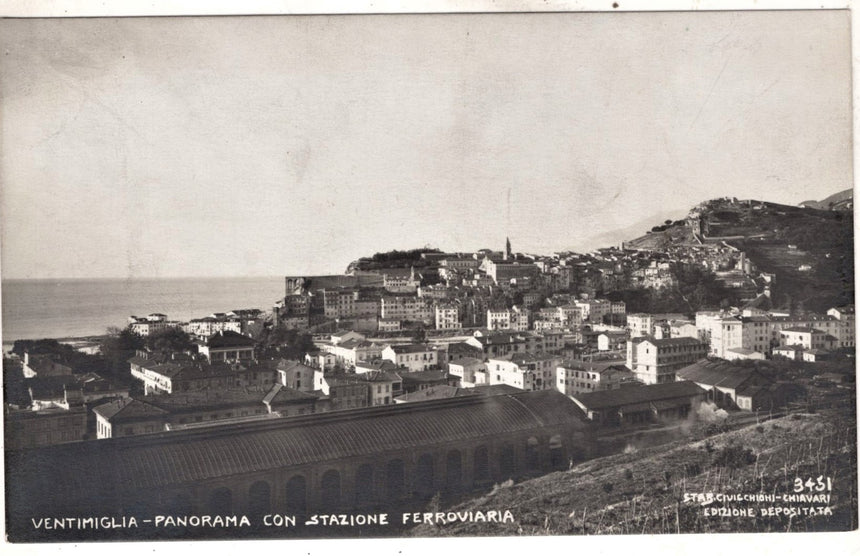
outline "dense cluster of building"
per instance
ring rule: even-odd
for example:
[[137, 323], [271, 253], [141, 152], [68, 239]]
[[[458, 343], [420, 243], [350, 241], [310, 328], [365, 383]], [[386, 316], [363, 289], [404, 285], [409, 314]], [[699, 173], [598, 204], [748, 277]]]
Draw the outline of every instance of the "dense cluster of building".
[[[796, 385], [766, 376], [738, 360], [784, 358], [815, 363], [855, 349], [854, 306], [833, 307], [825, 314], [796, 314], [759, 308], [774, 277], [757, 276], [744, 254], [723, 244], [704, 242], [695, 222], [688, 222], [694, 243], [664, 249], [611, 248], [588, 254], [559, 253], [546, 257], [513, 254], [509, 240], [503, 252], [423, 253], [417, 267], [353, 269], [343, 275], [285, 277], [286, 293], [269, 315], [257, 309], [217, 313], [181, 324], [158, 313], [129, 319], [129, 330], [145, 338], [175, 327], [192, 336], [194, 351], [142, 349], [128, 360], [130, 376], [138, 382], [140, 394], [114, 386], [93, 374], [82, 374], [48, 357], [25, 354], [21, 366], [30, 402], [7, 408], [6, 447], [13, 450], [88, 440], [108, 442], [166, 432], [206, 444], [205, 431], [247, 430], [265, 436], [300, 435], [297, 423], [322, 430], [371, 425], [386, 419], [399, 431], [411, 405], [431, 422], [437, 407], [440, 416], [491, 415], [494, 408], [551, 407], [560, 430], [578, 431], [575, 442], [559, 433], [551, 438], [537, 435], [533, 408], [522, 420], [529, 434], [511, 431], [511, 448], [501, 439], [465, 456], [465, 446], [474, 439], [484, 442], [485, 430], [475, 426], [428, 456], [430, 463], [387, 457], [402, 467], [386, 471], [385, 480], [402, 488], [407, 470], [416, 489], [436, 457], [446, 461], [446, 481], [475, 485], [517, 470], [561, 468], [572, 453], [585, 454], [590, 450], [580, 431], [690, 417], [705, 403], [736, 411], [773, 410], [799, 394]], [[665, 288], [674, 282], [669, 263], [680, 261], [722, 272], [726, 285], [735, 273], [748, 301], [741, 307], [685, 314], [627, 313], [626, 304], [595, 295], [620, 287]], [[257, 333], [265, 326], [296, 330], [310, 336], [314, 347], [296, 358], [264, 358]], [[296, 471], [326, 496], [347, 491], [312, 472]], [[159, 450], [144, 442], [128, 446], [147, 454]], [[356, 447], [343, 445], [338, 453], [353, 453]], [[357, 410], [353, 421], [336, 417]], [[431, 476], [427, 492], [439, 486]], [[370, 473], [362, 466], [349, 473]], [[529, 392], [543, 397], [518, 397]]]

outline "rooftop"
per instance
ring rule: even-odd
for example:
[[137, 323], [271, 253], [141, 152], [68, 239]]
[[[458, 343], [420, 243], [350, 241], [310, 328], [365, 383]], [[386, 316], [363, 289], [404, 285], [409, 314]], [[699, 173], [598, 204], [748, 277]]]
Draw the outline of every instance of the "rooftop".
[[737, 366], [725, 361], [715, 361], [703, 359], [697, 362], [676, 371], [676, 376], [682, 379], [708, 385], [730, 388], [737, 388], [745, 383], [754, 375], [760, 374], [755, 369]]
[[397, 354], [418, 353], [436, 351], [437, 348], [426, 344], [403, 344], [401, 345], [394, 345], [388, 346]]
[[211, 348], [253, 347], [256, 343], [253, 339], [233, 331], [220, 331], [207, 338], [202, 344]]
[[635, 404], [660, 401], [703, 394], [704, 390], [694, 383], [689, 381], [680, 381], [644, 386], [634, 386], [612, 390], [599, 391], [573, 395], [581, 404], [590, 410], [607, 409]]
[[260, 473], [383, 453], [409, 453], [419, 447], [449, 442], [478, 443], [515, 432], [538, 430], [548, 426], [564, 425], [583, 430], [589, 427], [579, 406], [555, 390], [492, 396], [465, 396], [413, 404], [401, 404], [228, 425], [204, 430], [186, 430], [52, 446], [7, 454], [9, 500], [15, 503], [35, 497], [54, 507], [68, 506], [67, 500], [90, 499], [111, 499], [152, 489], [198, 484], [239, 474]]
[[437, 385], [419, 391], [413, 392], [396, 397], [395, 400], [399, 402], [416, 402], [450, 398], [462, 396], [477, 395], [473, 388], [462, 388], [446, 385]]

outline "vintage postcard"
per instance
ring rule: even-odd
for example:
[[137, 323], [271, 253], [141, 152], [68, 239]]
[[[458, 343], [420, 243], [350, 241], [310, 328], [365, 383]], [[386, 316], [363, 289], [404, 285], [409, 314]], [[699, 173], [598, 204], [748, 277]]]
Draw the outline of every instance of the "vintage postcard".
[[103, 541], [366, 539], [635, 536], [744, 533], [799, 538], [857, 530], [857, 487], [851, 10], [629, 11], [603, 6], [600, 11], [542, 9], [457, 13], [354, 13], [163, 17], [6, 17], [0, 20], [0, 141], [5, 541], [14, 544]]

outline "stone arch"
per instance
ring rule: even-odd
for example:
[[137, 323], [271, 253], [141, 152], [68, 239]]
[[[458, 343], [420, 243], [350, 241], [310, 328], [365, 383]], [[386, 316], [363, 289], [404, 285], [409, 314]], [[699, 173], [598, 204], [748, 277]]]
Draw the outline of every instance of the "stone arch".
[[561, 434], [556, 434], [550, 437], [549, 442], [550, 464], [553, 469], [563, 469], [566, 465], [563, 440]]
[[166, 506], [165, 513], [171, 515], [189, 515], [193, 513], [193, 505], [190, 496], [185, 493], [178, 493], [171, 496], [168, 500]]
[[386, 490], [387, 500], [398, 500], [403, 498], [406, 494], [405, 483], [405, 465], [402, 459], [394, 459], [389, 461], [386, 467]]
[[501, 446], [498, 459], [499, 465], [499, 472], [502, 480], [506, 480], [513, 477], [516, 471], [515, 454], [514, 447], [510, 444], [506, 443]]
[[588, 456], [587, 440], [585, 434], [581, 432], [576, 432], [571, 437], [569, 446], [567, 450], [570, 462], [577, 462], [584, 461]]
[[434, 461], [432, 454], [425, 453], [418, 458], [415, 472], [414, 485], [414, 490], [417, 497], [422, 498], [431, 498], [435, 491]]
[[473, 456], [473, 479], [475, 483], [480, 483], [490, 481], [489, 453], [486, 445], [481, 445], [475, 448]]
[[233, 513], [233, 499], [232, 492], [229, 488], [223, 487], [219, 487], [210, 493], [209, 502], [209, 512], [214, 515], [228, 515]]
[[304, 513], [307, 509], [307, 481], [303, 475], [295, 475], [289, 479], [286, 485], [285, 500], [285, 507], [286, 511], [294, 513]]
[[254, 483], [250, 486], [248, 494], [248, 513], [255, 516], [261, 516], [271, 512], [271, 488], [268, 482], [260, 480]]
[[373, 472], [373, 466], [370, 464], [363, 464], [358, 467], [355, 476], [355, 507], [368, 507], [373, 505], [375, 501], [375, 496]]
[[459, 450], [449, 450], [446, 457], [446, 488], [450, 491], [457, 491], [462, 488], [463, 480], [463, 474], [462, 455]]
[[341, 477], [339, 471], [331, 469], [323, 473], [320, 483], [320, 502], [322, 510], [334, 510], [340, 508], [341, 498]]
[[534, 436], [530, 436], [526, 442], [526, 466], [529, 471], [539, 470], [540, 466], [540, 445], [539, 440]]

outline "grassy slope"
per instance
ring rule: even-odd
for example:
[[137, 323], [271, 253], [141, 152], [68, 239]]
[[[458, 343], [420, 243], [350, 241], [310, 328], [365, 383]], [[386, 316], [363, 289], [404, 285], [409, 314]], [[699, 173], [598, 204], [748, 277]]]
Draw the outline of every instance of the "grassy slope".
[[[514, 523], [461, 523], [441, 525], [422, 525], [412, 531], [417, 536], [448, 536], [659, 533], [827, 530], [847, 530], [856, 527], [856, 432], [836, 419], [814, 414], [798, 414], [695, 441], [690, 440], [592, 460], [564, 472], [559, 472], [511, 486], [498, 487], [491, 493], [457, 506], [457, 510], [511, 510], [516, 518]], [[698, 504], [680, 502], [685, 492], [744, 493], [768, 492], [791, 493], [794, 476], [830, 475], [833, 479], [832, 517], [803, 518], [749, 517], [704, 517]], [[714, 459], [728, 444], [751, 448], [757, 457], [754, 462], [736, 469], [714, 465]], [[759, 504], [735, 503], [739, 507]]]

